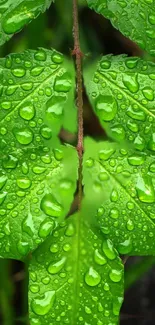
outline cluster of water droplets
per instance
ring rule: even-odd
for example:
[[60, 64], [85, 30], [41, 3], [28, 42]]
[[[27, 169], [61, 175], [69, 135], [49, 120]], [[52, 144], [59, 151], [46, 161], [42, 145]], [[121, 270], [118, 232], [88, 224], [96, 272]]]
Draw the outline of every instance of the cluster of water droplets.
[[85, 163], [89, 176], [92, 180], [92, 190], [94, 185], [97, 181], [103, 192], [102, 206], [97, 210], [96, 221], [100, 226], [102, 233], [112, 240], [113, 240], [120, 254], [153, 253], [154, 247], [154, 239], [155, 228], [154, 224], [155, 216], [155, 210], [154, 206], [155, 200], [155, 179], [154, 175], [155, 171], [154, 157], [149, 157], [144, 154], [130, 150], [122, 149], [117, 149], [112, 145], [104, 143], [102, 145], [98, 144], [99, 149], [98, 154], [98, 159], [88, 158]]
[[[35, 255], [34, 261], [32, 263], [30, 275], [31, 308], [34, 314], [31, 321], [33, 325], [37, 320], [37, 316], [40, 316], [40, 323], [43, 315], [45, 324], [52, 320], [62, 324], [70, 324], [73, 318], [78, 325], [82, 323], [89, 324], [101, 325], [105, 324], [110, 325], [110, 321], [115, 322], [119, 314], [120, 307], [122, 303], [122, 290], [123, 268], [118, 257], [118, 253], [114, 248], [111, 241], [106, 239], [102, 240], [87, 227], [81, 224], [83, 235], [83, 239], [76, 235], [75, 220], [72, 220], [62, 224], [53, 232], [53, 236], [47, 244], [44, 243]], [[119, 288], [120, 297], [115, 297], [114, 291]], [[92, 246], [88, 248], [88, 241], [91, 241]], [[80, 240], [79, 244], [76, 240]]]
[[0, 26], [0, 43], [1, 45], [6, 41], [15, 33], [20, 31], [23, 27], [34, 19], [41, 13], [42, 13], [48, 8], [51, 3], [51, 1], [49, 0], [45, 1], [41, 0], [33, 1], [21, 0], [17, 2], [13, 0], [1, 0], [0, 5], [0, 17], [1, 21]]
[[146, 148], [152, 152], [155, 152], [155, 135], [154, 130], [155, 126], [154, 117], [154, 107], [155, 89], [154, 85], [155, 75], [155, 65], [153, 64], [137, 58], [128, 58], [124, 56], [112, 57], [114, 56], [107, 56], [102, 59], [93, 80], [93, 89], [92, 96], [94, 103], [96, 112], [103, 126], [113, 138], [119, 141], [124, 141], [126, 140], [133, 145], [137, 150], [142, 151]]
[[131, 39], [139, 45], [142, 49], [146, 49], [148, 51], [153, 55], [155, 55], [154, 45], [155, 37], [154, 24], [155, 26], [155, 13], [154, 15], [155, 9], [154, 0], [146, 0], [139, 2], [138, 0], [134, 1], [122, 0], [123, 1], [112, 0], [114, 1], [103, 0], [102, 1], [87, 0], [89, 6], [97, 12], [110, 19], [113, 25], [118, 29], [127, 37]]

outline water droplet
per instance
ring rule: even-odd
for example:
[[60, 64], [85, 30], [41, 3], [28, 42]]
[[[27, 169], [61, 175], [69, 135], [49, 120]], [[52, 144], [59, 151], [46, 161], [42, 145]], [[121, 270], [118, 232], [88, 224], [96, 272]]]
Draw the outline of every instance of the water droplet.
[[105, 69], [109, 69], [111, 66], [111, 62], [108, 60], [102, 60], [100, 64], [101, 68]]
[[26, 232], [29, 236], [33, 236], [34, 234], [34, 225], [32, 215], [31, 213], [28, 213], [28, 216], [23, 220], [22, 225], [23, 232]]
[[96, 104], [96, 111], [100, 119], [104, 121], [109, 121], [113, 120], [117, 112], [117, 103], [113, 97], [111, 96], [104, 96], [100, 95], [97, 99]]
[[7, 169], [12, 169], [16, 168], [16, 167], [18, 163], [18, 159], [12, 155], [10, 155], [6, 156], [3, 160], [3, 167]]
[[137, 80], [137, 76], [134, 76], [136, 75], [126, 73], [126, 74], [123, 75], [123, 82], [125, 86], [130, 92], [134, 93], [138, 92], [139, 89], [139, 85]]
[[20, 128], [15, 128], [14, 127], [13, 132], [17, 140], [20, 144], [27, 145], [31, 143], [33, 139], [33, 134], [31, 130], [32, 129], [30, 129], [26, 127], [27, 128], [23, 128], [19, 129]]
[[43, 296], [36, 298], [33, 299], [31, 303], [31, 306], [34, 313], [38, 315], [43, 316], [47, 314], [51, 309], [53, 306], [55, 299], [55, 291], [46, 291]]
[[137, 66], [138, 58], [128, 58], [125, 62], [125, 63], [127, 67], [127, 68], [132, 69], [136, 67]]
[[27, 178], [20, 178], [18, 179], [17, 180], [17, 184], [19, 188], [24, 189], [28, 189], [31, 185], [31, 181]]
[[117, 202], [118, 200], [118, 193], [116, 189], [113, 189], [111, 193], [111, 194], [110, 198], [112, 202]]
[[113, 126], [111, 129], [111, 132], [112, 138], [113, 136], [116, 140], [121, 141], [119, 140], [124, 140], [125, 136], [125, 131], [123, 127], [123, 126], [118, 124], [118, 125]]
[[153, 185], [152, 180], [150, 176], [139, 176], [136, 186], [138, 197], [141, 202], [150, 203], [154, 203], [155, 201], [155, 194]]
[[68, 237], [72, 237], [75, 233], [75, 229], [73, 224], [71, 223], [70, 222], [65, 232], [65, 235]]
[[110, 217], [114, 219], [118, 219], [119, 215], [119, 213], [118, 209], [114, 208], [112, 209], [111, 209], [110, 213]]
[[131, 252], [132, 248], [132, 244], [130, 239], [127, 239], [123, 241], [124, 242], [119, 243], [118, 248], [119, 253], [122, 254], [127, 254]]
[[38, 61], [45, 61], [46, 59], [46, 54], [44, 50], [41, 49], [34, 54], [34, 58]]
[[54, 156], [56, 160], [61, 161], [63, 158], [63, 151], [59, 149], [54, 149], [53, 152], [54, 152]]
[[35, 111], [34, 106], [30, 103], [32, 102], [25, 102], [19, 109], [19, 113], [22, 118], [26, 120], [30, 120], [34, 117], [35, 113]]
[[51, 232], [54, 228], [54, 223], [53, 221], [49, 219], [45, 219], [41, 224], [39, 230], [39, 236], [42, 238], [46, 238]]
[[57, 253], [59, 251], [59, 247], [58, 244], [55, 243], [51, 245], [50, 248], [50, 252], [55, 253]]
[[39, 66], [37, 67], [32, 68], [31, 72], [30, 70], [30, 74], [34, 77], [41, 75], [41, 74], [44, 70], [44, 67], [42, 67]]
[[52, 61], [57, 64], [61, 64], [63, 61], [63, 55], [55, 51], [54, 51], [52, 55]]
[[46, 116], [47, 120], [52, 120], [56, 118], [60, 118], [62, 116], [63, 112], [64, 105], [66, 100], [66, 97], [62, 96], [54, 96], [50, 98], [46, 105]]
[[50, 263], [48, 267], [48, 272], [51, 274], [56, 274], [61, 271], [64, 266], [66, 261], [66, 257], [62, 257], [60, 260], [54, 263]]
[[85, 281], [87, 285], [92, 287], [96, 286], [100, 283], [101, 279], [101, 277], [97, 271], [92, 267], [90, 267], [88, 271], [85, 275]]
[[127, 222], [127, 228], [130, 232], [131, 231], [134, 229], [134, 225], [133, 221], [129, 219]]
[[49, 127], [45, 126], [42, 126], [41, 129], [41, 135], [46, 139], [50, 139], [52, 136], [52, 131]]
[[145, 156], [141, 156], [135, 155], [134, 156], [130, 156], [128, 159], [129, 164], [134, 166], [138, 166], [142, 165], [145, 161], [146, 157]]
[[148, 143], [148, 149], [154, 151], [155, 151], [155, 134], [154, 132], [151, 136], [151, 137]]
[[123, 274], [121, 273], [123, 273], [122, 270], [120, 270], [112, 269], [109, 274], [110, 279], [114, 282], [116, 283], [121, 281], [122, 277]]
[[108, 259], [113, 260], [116, 258], [116, 252], [112, 244], [112, 242], [108, 239], [104, 240], [103, 243], [102, 248], [104, 253]]
[[142, 91], [144, 96], [147, 100], [152, 101], [154, 100], [154, 91], [150, 88], [144, 88]]
[[97, 248], [94, 253], [94, 258], [95, 262], [99, 265], [103, 265], [107, 263], [107, 262], [104, 256], [102, 256], [99, 252]]
[[19, 241], [17, 245], [18, 252], [22, 255], [24, 256], [28, 254], [30, 249], [29, 244], [27, 242]]
[[99, 153], [99, 159], [101, 160], [105, 160], [105, 161], [109, 159], [115, 151], [114, 149], [110, 148], [105, 148], [107, 149], [100, 150]]
[[44, 213], [52, 217], [60, 217], [62, 214], [62, 207], [54, 197], [53, 195], [49, 193], [50, 194], [46, 194], [43, 198], [41, 202], [41, 208]]
[[151, 165], [149, 167], [150, 172], [151, 172], [155, 173], [155, 162], [151, 163]]
[[68, 92], [71, 88], [72, 83], [71, 82], [70, 75], [69, 77], [68, 73], [64, 73], [62, 76], [58, 76], [56, 77], [54, 87], [55, 91], [60, 92]]

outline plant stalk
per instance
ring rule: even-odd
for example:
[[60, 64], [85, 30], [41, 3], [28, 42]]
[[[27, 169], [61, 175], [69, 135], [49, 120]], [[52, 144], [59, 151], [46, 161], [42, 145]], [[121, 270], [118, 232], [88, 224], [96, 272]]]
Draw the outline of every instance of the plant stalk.
[[78, 8], [78, 0], [73, 0], [73, 28], [74, 48], [71, 54], [75, 56], [76, 66], [76, 79], [77, 99], [78, 119], [78, 136], [77, 149], [79, 160], [79, 169], [78, 173], [79, 175], [78, 196], [78, 209], [80, 210], [82, 198], [82, 173], [83, 153], [84, 148], [83, 143], [83, 88], [82, 67], [82, 60], [83, 54], [80, 47], [79, 29]]

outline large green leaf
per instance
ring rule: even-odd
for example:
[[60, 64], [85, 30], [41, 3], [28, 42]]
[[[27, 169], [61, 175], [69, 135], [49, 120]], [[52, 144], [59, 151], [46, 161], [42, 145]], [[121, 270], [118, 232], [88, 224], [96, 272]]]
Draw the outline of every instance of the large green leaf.
[[66, 102], [68, 93], [72, 85], [70, 76], [65, 68], [65, 63], [61, 54], [54, 51], [40, 49], [37, 51], [29, 51], [19, 54], [13, 54], [4, 59], [0, 60], [1, 95], [0, 102], [0, 148], [1, 152], [0, 161], [0, 236], [1, 240], [0, 255], [4, 257], [23, 259], [26, 255], [43, 241], [50, 233], [54, 226], [55, 221], [64, 218], [68, 212], [76, 186], [77, 172], [77, 157], [76, 150], [70, 147], [61, 147], [58, 140], [57, 136], [63, 121], [63, 108]]
[[7, 157], [0, 159], [0, 246], [0, 257], [7, 258], [24, 259], [30, 251], [34, 250], [51, 232], [58, 222], [64, 219], [70, 208], [76, 187], [77, 171], [77, 154], [75, 149], [70, 147], [55, 148], [51, 150], [47, 147], [38, 147], [38, 149], [27, 148], [23, 150], [18, 149], [12, 153]]
[[72, 87], [72, 80], [73, 78], [70, 73], [66, 71], [66, 64], [62, 55], [54, 50], [46, 50], [41, 48], [36, 51], [28, 50], [22, 53], [10, 55], [4, 59], [0, 59], [0, 77], [1, 81], [0, 90], [1, 94], [0, 101], [0, 145], [1, 151], [5, 153], [5, 155], [20, 149], [31, 147], [39, 148], [39, 146], [44, 145], [56, 146], [56, 138], [63, 123], [63, 111], [69, 92]]
[[35, 325], [56, 324], [58, 321], [61, 325], [70, 324], [101, 325], [118, 324], [118, 317], [123, 295], [123, 267], [117, 252], [110, 241], [105, 239], [100, 231], [90, 226], [85, 217], [85, 212], [77, 214], [70, 218], [53, 232], [52, 236], [46, 241], [34, 252], [30, 265], [29, 298], [30, 324]]
[[92, 139], [87, 139], [85, 143], [84, 172], [85, 195], [88, 207], [91, 200], [97, 201], [97, 203], [91, 223], [98, 225], [105, 236], [112, 241], [114, 245], [120, 254], [137, 255], [155, 255], [155, 243], [154, 239], [155, 233], [155, 167], [154, 156], [149, 156], [145, 153], [141, 153], [131, 150], [122, 149], [116, 144], [106, 142], [96, 143]]
[[0, 3], [0, 13], [1, 17], [0, 22], [0, 45], [4, 44], [7, 41], [12, 37], [14, 33], [19, 32], [25, 25], [29, 23], [34, 19], [41, 13], [42, 13], [49, 7], [52, 2], [55, 2], [52, 0], [1, 0]]
[[93, 9], [97, 12], [103, 15], [107, 18], [110, 19], [114, 27], [121, 31], [125, 36], [131, 39], [139, 45], [143, 49], [147, 50], [150, 54], [155, 55], [155, 4], [154, 0], [122, 0], [87, 0], [89, 7]]
[[155, 81], [155, 63], [145, 61], [139, 58], [130, 58], [122, 55], [120, 56], [106, 56], [102, 58], [98, 65], [87, 69], [85, 75], [85, 81], [87, 92], [92, 103], [95, 111], [102, 125], [110, 136], [119, 141], [125, 141], [135, 146], [136, 149], [141, 151], [146, 148], [152, 152], [155, 152]]

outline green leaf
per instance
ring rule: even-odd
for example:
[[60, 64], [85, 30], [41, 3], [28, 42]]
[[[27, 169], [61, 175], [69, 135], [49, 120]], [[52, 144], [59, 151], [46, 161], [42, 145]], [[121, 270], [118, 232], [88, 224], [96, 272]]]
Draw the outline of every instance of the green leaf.
[[1, 151], [0, 164], [0, 240], [1, 242], [0, 253], [2, 257], [24, 259], [27, 254], [38, 246], [51, 232], [56, 223], [66, 216], [71, 205], [76, 187], [77, 171], [78, 160], [76, 150], [70, 147], [64, 147], [60, 146], [57, 136], [63, 121], [63, 110], [67, 97], [69, 91], [72, 85], [70, 75], [65, 68], [65, 62], [62, 55], [55, 51], [45, 50], [41, 48], [36, 51], [29, 51], [19, 54], [13, 54], [4, 59], [0, 59], [1, 92], [0, 105], [0, 147]]
[[139, 0], [137, 1], [133, 0], [127, 1], [129, 0], [87, 0], [88, 6], [93, 9], [98, 13], [104, 15], [106, 18], [110, 19], [114, 27], [118, 29], [120, 32], [138, 44], [142, 49], [147, 50], [150, 54], [155, 55], [155, 13], [154, 15], [155, 9], [155, 4], [153, 0], [145, 0], [147, 1]]
[[52, 231], [59, 221], [63, 220], [70, 208], [76, 187], [78, 160], [76, 150], [70, 147], [62, 147], [51, 150], [47, 147], [41, 147], [37, 149], [28, 148], [24, 150], [17, 150], [0, 161], [0, 215], [1, 219], [0, 224], [0, 253], [1, 257], [6, 258], [24, 259], [30, 251], [33, 251], [37, 246], [41, 244]]
[[52, 237], [42, 244], [33, 254], [30, 264], [29, 299], [30, 321], [31, 325], [37, 324], [42, 325], [59, 322], [61, 324], [85, 324], [101, 325], [118, 324], [118, 315], [122, 301], [123, 289], [123, 267], [119, 257], [111, 242], [104, 239], [102, 234], [96, 229], [91, 227], [85, 220], [83, 211], [82, 215], [77, 214], [70, 218], [64, 223], [54, 230]]
[[37, 51], [29, 50], [19, 54], [11, 54], [4, 59], [0, 59], [0, 76], [1, 80], [0, 91], [1, 95], [0, 100], [0, 146], [2, 153], [9, 154], [19, 149], [30, 148], [34, 147], [39, 148], [39, 146], [45, 145], [55, 146], [58, 141], [57, 136], [63, 123], [63, 113], [68, 94], [72, 87], [72, 80], [73, 78], [70, 73], [66, 71], [66, 63], [62, 55], [54, 50], [46, 50], [41, 48]]
[[[92, 218], [92, 224], [97, 224], [105, 236], [112, 241], [114, 245], [120, 254], [137, 255], [154, 255], [155, 249], [155, 242], [154, 240], [155, 232], [155, 169], [154, 156], [149, 156], [145, 153], [141, 153], [132, 150], [120, 149], [117, 144], [106, 142], [96, 143], [92, 139], [87, 139], [85, 145], [86, 148], [84, 160], [84, 168], [85, 196], [88, 203], [93, 199], [95, 201], [97, 196], [98, 206]], [[89, 178], [89, 184], [86, 183]]]
[[106, 56], [102, 58], [98, 65], [87, 69], [85, 73], [85, 82], [88, 95], [93, 105], [94, 110], [98, 117], [102, 125], [110, 136], [120, 142], [121, 141], [127, 142], [138, 150], [143, 151], [146, 147], [152, 154], [155, 150], [155, 128], [154, 124], [155, 118], [155, 86], [154, 82], [155, 78], [155, 63], [145, 61], [139, 58], [130, 58], [122, 55], [120, 56]]
[[0, 45], [4, 44], [7, 41], [14, 35], [12, 34], [19, 32], [26, 24], [30, 23], [33, 19], [37, 18], [39, 14], [43, 13], [47, 9], [48, 9], [51, 4], [54, 0], [34, 0], [36, 1], [30, 0], [2, 0], [0, 4], [0, 12], [1, 16], [0, 25], [0, 33], [1, 37], [0, 40]]

